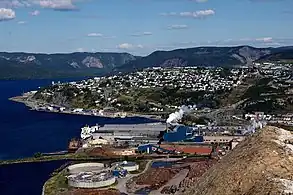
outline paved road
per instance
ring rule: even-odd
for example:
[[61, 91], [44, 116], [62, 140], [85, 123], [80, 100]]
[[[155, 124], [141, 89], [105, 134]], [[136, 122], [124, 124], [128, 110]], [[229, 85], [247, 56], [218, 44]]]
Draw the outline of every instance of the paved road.
[[[152, 163], [158, 161], [170, 161], [168, 162], [182, 160], [182, 158], [163, 158], [161, 159], [157, 159], [153, 161], [151, 160], [147, 162], [145, 169], [140, 173], [136, 174], [132, 174], [128, 175], [124, 178], [120, 178], [118, 179], [118, 183], [116, 187], [121, 193], [124, 193], [130, 195], [135, 195], [132, 193], [127, 192], [127, 188], [126, 185], [127, 181], [128, 181], [134, 177], [144, 173], [148, 170]], [[177, 185], [178, 180], [179, 181], [178, 185], [186, 176], [188, 174], [188, 170], [186, 168], [187, 172], [187, 173], [183, 172], [185, 170], [183, 170], [176, 175], [173, 179], [169, 181], [166, 185]], [[172, 184], [172, 183], [176, 183], [176, 184]], [[182, 176], [183, 178], [183, 179], [181, 178]], [[171, 184], [168, 183], [171, 182]], [[164, 187], [163, 185], [162, 189]], [[159, 192], [161, 191], [160, 189]]]
[[140, 173], [136, 174], [130, 174], [125, 177], [126, 178], [119, 178], [118, 181], [118, 185], [117, 183], [116, 189], [117, 189], [121, 192], [119, 193], [124, 193], [130, 195], [134, 195], [129, 193], [128, 194], [126, 184], [128, 180], [132, 179], [134, 177], [144, 173], [148, 170], [151, 165], [152, 161], [150, 159], [146, 165], [144, 170]]

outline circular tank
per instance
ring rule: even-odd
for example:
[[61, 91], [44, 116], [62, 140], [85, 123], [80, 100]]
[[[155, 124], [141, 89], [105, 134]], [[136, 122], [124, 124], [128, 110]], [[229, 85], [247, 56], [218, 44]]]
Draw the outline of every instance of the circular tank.
[[112, 164], [112, 167], [121, 167], [123, 169], [128, 171], [129, 172], [137, 171], [139, 169], [139, 165], [137, 163], [133, 162], [124, 161], [122, 162], [117, 162]]
[[105, 168], [104, 164], [100, 163], [81, 163], [79, 164], [75, 164], [68, 167], [68, 170], [70, 174], [76, 174], [82, 172], [100, 172]]
[[68, 185], [72, 187], [79, 188], [99, 188], [106, 187], [112, 185], [117, 181], [111, 171], [103, 171], [98, 173], [96, 172], [82, 172], [68, 176]]

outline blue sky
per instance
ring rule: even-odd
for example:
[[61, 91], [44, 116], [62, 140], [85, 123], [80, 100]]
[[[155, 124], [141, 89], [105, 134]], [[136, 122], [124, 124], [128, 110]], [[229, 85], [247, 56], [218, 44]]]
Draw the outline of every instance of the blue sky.
[[169, 50], [177, 48], [215, 45], [216, 46], [249, 45], [261, 47], [293, 45], [293, 0], [288, 0], [0, 0], [0, 51], [15, 51], [49, 53], [60, 53], [80, 51], [98, 52], [100, 51], [127, 52], [139, 55], [146, 55], [156, 50]]

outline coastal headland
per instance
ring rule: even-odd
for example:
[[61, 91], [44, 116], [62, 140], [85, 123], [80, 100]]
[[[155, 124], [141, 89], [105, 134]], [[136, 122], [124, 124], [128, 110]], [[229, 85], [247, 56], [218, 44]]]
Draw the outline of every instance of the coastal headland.
[[59, 108], [63, 108], [62, 106], [49, 104], [50, 103], [41, 102], [34, 99], [32, 99], [32, 95], [27, 94], [25, 95], [12, 97], [8, 100], [12, 101], [25, 104], [30, 110], [46, 112], [58, 113], [63, 114], [72, 114], [76, 115], [95, 116], [99, 117], [116, 118], [137, 117], [138, 117], [156, 120], [159, 121], [164, 121], [161, 117], [161, 115], [155, 115], [158, 113], [149, 114], [138, 113], [124, 112], [115, 112], [109, 113], [105, 112], [102, 114], [98, 112], [94, 109], [91, 110], [89, 109], [85, 111], [82, 110], [76, 111], [73, 109], [67, 108], [61, 109]]

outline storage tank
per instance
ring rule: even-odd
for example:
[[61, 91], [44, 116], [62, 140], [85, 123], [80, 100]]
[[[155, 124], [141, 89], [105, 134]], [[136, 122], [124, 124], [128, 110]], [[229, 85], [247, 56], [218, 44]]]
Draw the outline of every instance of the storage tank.
[[115, 183], [116, 182], [116, 178], [113, 175], [111, 171], [103, 171], [98, 173], [92, 172], [82, 172], [75, 174], [73, 174], [67, 177], [68, 179], [68, 185], [72, 187], [79, 188], [101, 188], [109, 186]]
[[123, 161], [124, 162], [120, 162], [114, 163], [113, 162], [112, 167], [117, 167], [114, 169], [120, 168], [128, 171], [129, 172], [137, 171], [139, 169], [139, 165], [137, 163], [133, 162]]
[[80, 164], [75, 164], [70, 166], [67, 168], [70, 174], [76, 174], [82, 172], [98, 172], [102, 171], [105, 167], [105, 165], [101, 163], [78, 163]]

